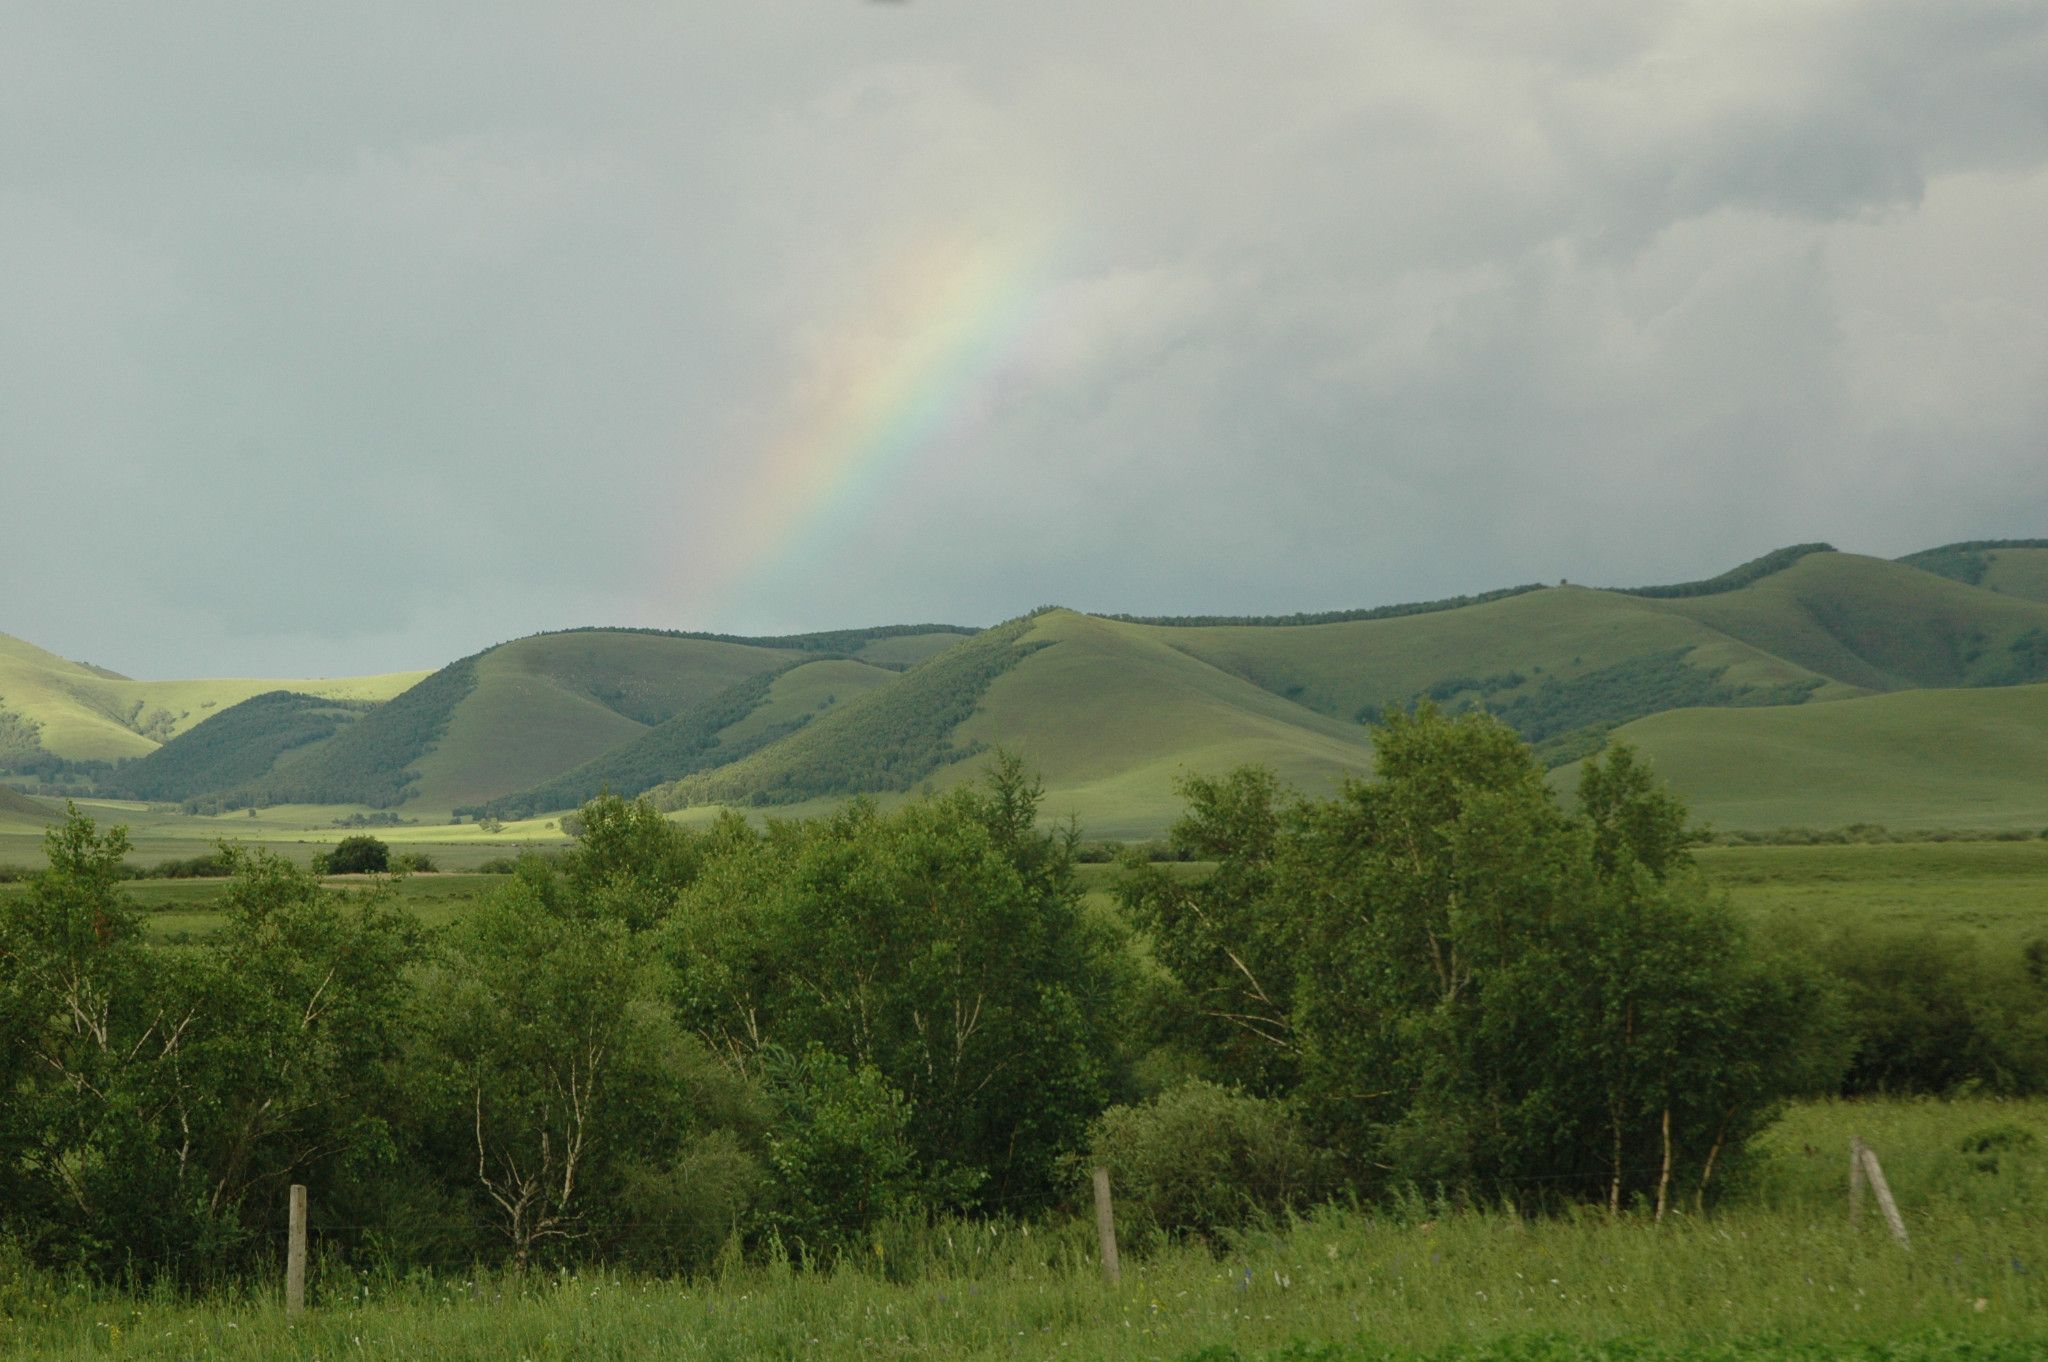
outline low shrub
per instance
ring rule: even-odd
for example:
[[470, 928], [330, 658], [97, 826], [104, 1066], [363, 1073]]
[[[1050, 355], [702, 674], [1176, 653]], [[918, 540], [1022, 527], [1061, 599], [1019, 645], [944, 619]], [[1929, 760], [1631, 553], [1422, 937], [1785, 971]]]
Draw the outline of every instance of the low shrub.
[[1197, 1079], [1172, 1088], [1145, 1104], [1110, 1108], [1092, 1125], [1090, 1143], [1095, 1163], [1110, 1170], [1120, 1220], [1137, 1233], [1210, 1236], [1276, 1216], [1328, 1195], [1329, 1161], [1310, 1141], [1290, 1104]]

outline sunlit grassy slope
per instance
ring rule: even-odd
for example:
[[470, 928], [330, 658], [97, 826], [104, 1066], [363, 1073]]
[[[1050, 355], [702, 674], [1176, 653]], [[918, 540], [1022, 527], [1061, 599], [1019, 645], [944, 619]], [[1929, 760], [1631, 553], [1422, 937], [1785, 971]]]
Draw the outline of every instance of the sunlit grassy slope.
[[2048, 828], [2048, 685], [1987, 689], [1914, 691], [1797, 707], [1738, 710], [1691, 709], [1655, 715], [1621, 727], [1615, 736], [1634, 743], [1702, 819], [1725, 829], [1844, 825], [1861, 820], [1901, 828]]
[[41, 747], [53, 755], [70, 759], [107, 760], [147, 755], [167, 739], [185, 731], [221, 709], [268, 691], [285, 690], [331, 698], [378, 701], [392, 697], [427, 675], [424, 671], [332, 679], [222, 679], [138, 681], [62, 658], [11, 636], [0, 635], [0, 707], [38, 723]]

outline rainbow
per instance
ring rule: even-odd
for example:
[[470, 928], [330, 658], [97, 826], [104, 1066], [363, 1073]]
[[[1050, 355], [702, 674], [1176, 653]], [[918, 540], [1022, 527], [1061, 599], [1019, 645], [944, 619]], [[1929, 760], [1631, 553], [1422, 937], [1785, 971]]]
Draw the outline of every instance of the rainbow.
[[1025, 331], [1045, 293], [1046, 252], [978, 242], [924, 248], [907, 259], [890, 280], [870, 291], [888, 316], [859, 339], [841, 338], [818, 355], [795, 401], [796, 419], [755, 458], [756, 471], [736, 501], [721, 508], [716, 564], [697, 563], [685, 585], [696, 606], [707, 606], [740, 581], [771, 579], [801, 565], [839, 526], [854, 522], [894, 487], [919, 456], [946, 439], [968, 435], [978, 397]]

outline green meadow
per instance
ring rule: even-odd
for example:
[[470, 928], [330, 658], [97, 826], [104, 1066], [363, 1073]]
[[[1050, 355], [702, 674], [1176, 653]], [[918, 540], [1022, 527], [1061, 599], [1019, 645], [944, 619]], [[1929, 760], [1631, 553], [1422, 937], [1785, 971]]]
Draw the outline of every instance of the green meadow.
[[[316, 1236], [307, 1315], [286, 1320], [273, 1282], [241, 1282], [203, 1299], [80, 1285], [15, 1265], [0, 1275], [0, 1352], [17, 1359], [532, 1359], [1108, 1359], [1509, 1362], [1719, 1362], [1789, 1358], [1897, 1362], [2032, 1359], [2048, 1349], [2048, 1101], [1818, 1103], [1796, 1107], [1770, 1132], [1740, 1200], [1707, 1216], [1680, 1214], [1658, 1226], [1639, 1214], [1521, 1218], [1512, 1208], [1435, 1205], [1426, 1195], [1376, 1213], [1334, 1207], [1209, 1243], [1127, 1244], [1121, 1284], [1106, 1284], [1097, 1266], [1093, 1227], [1078, 1214], [1039, 1221], [884, 1226], [870, 1250], [822, 1273], [729, 1258], [707, 1274], [679, 1281], [588, 1270], [518, 1275], [450, 1263], [439, 1272], [392, 1275], [323, 1259]], [[1877, 1149], [1913, 1241], [1909, 1252], [1892, 1243], [1871, 1206], [1859, 1225], [1846, 1214], [1846, 1150], [1853, 1133]], [[2003, 1132], [2004, 1147], [1988, 1156], [1963, 1147], [1982, 1132]]]

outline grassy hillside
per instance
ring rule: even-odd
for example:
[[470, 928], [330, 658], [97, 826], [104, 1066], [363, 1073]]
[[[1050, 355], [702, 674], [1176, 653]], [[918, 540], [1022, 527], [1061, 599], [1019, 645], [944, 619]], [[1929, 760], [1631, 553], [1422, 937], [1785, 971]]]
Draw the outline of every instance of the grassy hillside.
[[123, 765], [106, 784], [128, 797], [147, 800], [182, 800], [203, 794], [256, 789], [266, 781], [282, 757], [328, 739], [371, 709], [372, 705], [274, 690], [221, 710], [140, 760]]
[[1543, 741], [1581, 727], [1618, 722], [1683, 703], [1788, 703], [1803, 698], [1835, 698], [1859, 692], [1665, 609], [1669, 603], [1585, 588], [1560, 586], [1451, 611], [1388, 619], [1285, 628], [1253, 627], [1182, 628], [1155, 632], [1156, 640], [1329, 717], [1356, 720], [1426, 697], [1448, 705], [1482, 703], [1507, 717], [1534, 740]]
[[[1077, 815], [1092, 836], [1156, 836], [1181, 812], [1174, 779], [1186, 773], [1215, 774], [1245, 763], [1266, 764], [1295, 786], [1320, 792], [1370, 768], [1370, 749], [1365, 730], [1355, 723], [1313, 712], [1171, 646], [1181, 632], [1057, 610], [1038, 616], [1021, 644], [1034, 650], [992, 683], [976, 712], [958, 731], [962, 741], [1014, 749], [1042, 773], [1047, 789], [1046, 811], [1053, 816]], [[969, 778], [979, 763], [967, 763], [948, 778]]]
[[376, 701], [388, 699], [425, 677], [424, 671], [334, 679], [225, 679], [139, 681], [59, 657], [11, 636], [0, 635], [0, 709], [12, 718], [0, 720], [0, 735], [33, 728], [35, 745], [45, 754], [69, 760], [114, 760], [145, 755], [223, 709], [265, 692], [286, 690], [333, 699]]
[[1900, 828], [2048, 828], [2048, 685], [1989, 689], [1916, 691], [1789, 708], [1746, 710], [1686, 710], [1652, 716], [1621, 727], [1615, 736], [1633, 742], [1704, 820], [1720, 828], [1833, 827], [1864, 821]]
[[1914, 688], [2017, 684], [2048, 679], [2048, 604], [2003, 595], [1898, 563], [1843, 553], [1816, 553], [1735, 593], [1651, 602], [1647, 605], [1697, 622], [1803, 668], [1849, 686], [1878, 691]]
[[2034, 601], [2048, 602], [2048, 548], [1998, 550], [1989, 554], [1986, 574], [1980, 584], [1989, 590]]
[[588, 630], [528, 637], [453, 663], [335, 736], [263, 786], [266, 796], [276, 801], [410, 806], [413, 812], [443, 813], [537, 786], [634, 739], [687, 706], [701, 703], [743, 679], [779, 668], [791, 657], [788, 650], [643, 631]]
[[948, 629], [943, 631], [914, 632], [876, 637], [847, 652], [865, 663], [893, 670], [905, 670], [958, 644], [977, 631]]
[[1612, 588], [1620, 593], [1648, 598], [1671, 599], [1723, 594], [1740, 589], [1784, 570], [1811, 554], [1836, 551], [1830, 544], [1816, 542], [1790, 546], [1767, 553], [1711, 578], [1681, 583], [1630, 588]]
[[973, 757], [999, 745], [1016, 751], [1043, 776], [1050, 815], [1077, 813], [1097, 836], [1150, 835], [1163, 829], [1179, 809], [1172, 782], [1181, 773], [1220, 771], [1245, 762], [1263, 762], [1307, 788], [1326, 788], [1342, 775], [1365, 771], [1371, 758], [1362, 727], [1316, 714], [1192, 657], [1161, 640], [1161, 629], [1054, 609], [992, 630], [907, 674], [899, 683], [848, 703], [735, 765], [684, 780], [660, 793], [671, 807], [702, 803], [775, 804], [858, 791], [906, 790], [929, 778], [942, 786], [972, 777], [982, 764]]
[[59, 811], [53, 806], [25, 795], [7, 786], [0, 786], [0, 824], [35, 827], [54, 820], [59, 816]]
[[756, 673], [656, 725], [569, 772], [534, 788], [457, 811], [502, 819], [528, 817], [544, 811], [572, 808], [605, 791], [634, 796], [655, 786], [740, 759], [808, 722], [817, 713], [897, 679], [892, 671], [851, 659], [822, 659], [817, 661], [788, 663], [779, 671]]
[[812, 798], [861, 792], [909, 790], [937, 770], [979, 750], [970, 742], [957, 741], [954, 730], [970, 715], [993, 680], [1021, 660], [1032, 647], [1022, 641], [1033, 625], [1029, 616], [989, 629], [913, 667], [894, 683], [862, 694], [739, 762], [662, 787], [652, 795], [658, 804], [671, 809], [704, 804], [789, 804]]

